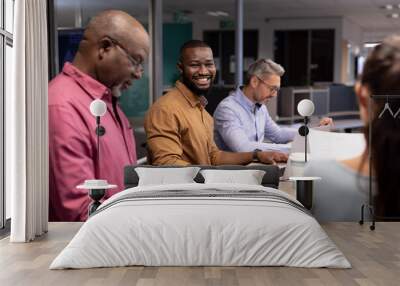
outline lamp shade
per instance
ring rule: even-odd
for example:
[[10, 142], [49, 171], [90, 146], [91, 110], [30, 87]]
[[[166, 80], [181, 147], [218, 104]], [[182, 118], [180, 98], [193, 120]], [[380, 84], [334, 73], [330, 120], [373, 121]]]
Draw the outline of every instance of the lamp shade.
[[297, 110], [300, 115], [304, 117], [309, 116], [311, 116], [314, 112], [315, 108], [314, 104], [311, 100], [307, 99], [304, 99], [300, 101], [297, 106]]
[[99, 99], [96, 99], [92, 101], [90, 105], [90, 112], [91, 112], [93, 116], [97, 117], [100, 116], [100, 117], [104, 115], [106, 113], [107, 107], [104, 101], [103, 101]]

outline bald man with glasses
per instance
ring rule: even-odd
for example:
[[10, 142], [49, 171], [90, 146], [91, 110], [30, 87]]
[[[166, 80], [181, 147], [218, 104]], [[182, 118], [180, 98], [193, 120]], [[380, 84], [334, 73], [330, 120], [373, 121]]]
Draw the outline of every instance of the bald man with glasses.
[[[50, 166], [49, 183], [50, 192], [49, 217], [50, 221], [83, 221], [87, 219], [88, 207], [91, 201], [86, 190], [77, 189], [76, 186], [89, 179], [105, 179], [111, 184], [116, 184], [118, 188], [107, 191], [105, 199], [124, 189], [123, 176], [123, 168], [127, 165], [135, 164], [137, 160], [135, 142], [132, 128], [127, 118], [119, 106], [118, 99], [123, 91], [143, 76], [143, 62], [149, 55], [149, 36], [141, 24], [127, 13], [115, 10], [110, 10], [102, 12], [91, 19], [85, 30], [77, 52], [72, 63], [67, 62], [60, 73], [49, 84], [49, 162]], [[101, 138], [100, 145], [101, 161], [97, 163], [96, 122], [89, 109], [90, 103], [96, 99], [101, 99], [106, 103], [107, 111], [100, 121], [105, 128], [105, 133]]]
[[[281, 77], [284, 73], [283, 67], [269, 59], [260, 59], [251, 65], [247, 73], [246, 81], [244, 86], [239, 87], [223, 100], [219, 104], [214, 113], [214, 137], [217, 145], [221, 150], [236, 152], [248, 152], [256, 150], [269, 151], [274, 151], [287, 153], [290, 151], [287, 143], [293, 140], [297, 132], [297, 129], [278, 126], [271, 118], [265, 105], [270, 99], [276, 97], [279, 91], [281, 82]], [[332, 124], [332, 118], [324, 118], [320, 121], [320, 125], [328, 125]], [[266, 138], [273, 143], [263, 142]]]

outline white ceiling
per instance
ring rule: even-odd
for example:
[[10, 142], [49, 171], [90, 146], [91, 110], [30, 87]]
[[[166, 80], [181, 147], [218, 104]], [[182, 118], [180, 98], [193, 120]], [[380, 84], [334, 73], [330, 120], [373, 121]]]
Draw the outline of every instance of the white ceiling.
[[[381, 8], [384, 4], [400, 4], [400, 0], [294, 0], [243, 0], [244, 4], [244, 21], [251, 20], [259, 20], [281, 18], [316, 17], [343, 17], [358, 25], [365, 31], [369, 31], [390, 29], [391, 30], [400, 28], [400, 18], [392, 19], [387, 17], [388, 12]], [[64, 11], [68, 10], [73, 11], [74, 7], [81, 6], [84, 20], [101, 10], [112, 8], [125, 10], [131, 14], [140, 18], [146, 18], [148, 13], [149, 5], [150, 1], [138, 0], [55, 0], [57, 9]], [[207, 17], [205, 12], [221, 10], [229, 13], [233, 19], [235, 8], [235, 0], [205, 0], [195, 1], [173, 0], [163, 0], [164, 14], [172, 14], [177, 11], [182, 10], [188, 10], [192, 13], [187, 17], [200, 16]], [[68, 13], [61, 13], [59, 22], [63, 23], [62, 16], [68, 15]], [[400, 9], [395, 8], [392, 12], [396, 12], [400, 14]]]

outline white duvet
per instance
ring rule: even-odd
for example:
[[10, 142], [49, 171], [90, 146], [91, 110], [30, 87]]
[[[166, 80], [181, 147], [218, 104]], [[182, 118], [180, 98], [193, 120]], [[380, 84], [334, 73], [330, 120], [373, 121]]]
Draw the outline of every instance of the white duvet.
[[[116, 194], [101, 205], [97, 213], [86, 222], [68, 245], [51, 264], [50, 269], [108, 267], [135, 265], [158, 266], [278, 266], [350, 268], [350, 264], [341, 252], [329, 238], [314, 218], [305, 211], [297, 201], [290, 199], [288, 195], [278, 190], [261, 186], [230, 184], [180, 184], [159, 186], [135, 187]], [[154, 197], [155, 192], [163, 193], [178, 190], [173, 197]], [[252, 191], [262, 191], [260, 197], [252, 196]], [[190, 193], [204, 194], [199, 197], [190, 195]], [[217, 196], [225, 192], [227, 196]], [[151, 192], [151, 197], [145, 197]]]

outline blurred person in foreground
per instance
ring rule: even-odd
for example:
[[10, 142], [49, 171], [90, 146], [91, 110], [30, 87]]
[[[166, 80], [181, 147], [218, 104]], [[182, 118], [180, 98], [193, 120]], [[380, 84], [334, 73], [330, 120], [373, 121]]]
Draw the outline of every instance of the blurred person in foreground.
[[[330, 160], [309, 162], [305, 171], [305, 176], [319, 176], [323, 179], [315, 182], [313, 212], [316, 218], [321, 221], [358, 221], [361, 216], [361, 204], [368, 204], [369, 194], [369, 175], [371, 170], [373, 178], [373, 203], [375, 212], [378, 216], [393, 217], [400, 217], [400, 195], [399, 191], [400, 185], [400, 119], [400, 99], [390, 95], [400, 95], [400, 36], [392, 36], [385, 39], [380, 45], [376, 46], [366, 60], [361, 78], [354, 89], [358, 98], [361, 118], [364, 123], [364, 133], [367, 145], [362, 155], [354, 158], [342, 161]], [[371, 98], [372, 95], [386, 95], [382, 98]], [[371, 146], [369, 144], [369, 134], [370, 130], [372, 136]], [[387, 102], [391, 111], [384, 109]], [[371, 156], [372, 165], [369, 164], [369, 154]], [[371, 110], [367, 107], [371, 100]], [[373, 153], [368, 154], [370, 146]], [[371, 124], [368, 122], [371, 115]]]

